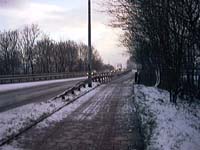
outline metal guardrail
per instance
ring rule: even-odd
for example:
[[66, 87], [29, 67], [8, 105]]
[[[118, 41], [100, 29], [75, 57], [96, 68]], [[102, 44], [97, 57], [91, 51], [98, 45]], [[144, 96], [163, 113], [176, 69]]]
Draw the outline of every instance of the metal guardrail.
[[11, 76], [13, 75], [4, 76], [0, 76], [0, 84], [17, 83], [25, 82], [42, 81], [47, 80], [62, 79], [69, 78], [80, 77], [87, 76], [87, 73], [83, 72], [78, 72], [80, 73], [67, 73], [51, 74], [38, 74], [22, 75], [17, 75]]
[[[61, 73], [43, 74], [37, 74], [19, 75], [14, 75], [0, 76], [0, 84], [16, 83], [29, 82], [40, 81], [51, 80], [60, 79], [71, 78], [87, 76], [87, 73], [85, 72], [75, 72], [73, 73]], [[101, 82], [102, 79], [108, 79], [109, 77], [110, 76], [117, 75], [122, 73], [122, 71], [112, 71], [110, 72], [102, 72], [94, 73], [92, 79], [94, 81]], [[125, 70], [123, 73], [126, 72]]]
[[[45, 119], [49, 117], [63, 108], [76, 100], [90, 91], [87, 91], [87, 92], [75, 98], [57, 109], [50, 113], [47, 113], [43, 115], [36, 120], [34, 121], [29, 125], [23, 128], [17, 133], [12, 134], [11, 136], [7, 137], [4, 139], [0, 140], [0, 146], [1, 146], [9, 142], [15, 138], [19, 136], [33, 127]], [[94, 82], [98, 82], [102, 83], [111, 81], [111, 79], [117, 76], [120, 76], [128, 73], [129, 71], [120, 72], [122, 71], [118, 72], [109, 72], [97, 73], [94, 75], [93, 75], [92, 79]], [[86, 87], [86, 84], [88, 84], [88, 80], [86, 80], [78, 83], [73, 87], [66, 90], [65, 92], [58, 96], [53, 99], [61, 98], [66, 101], [70, 99], [65, 99], [66, 97], [69, 93], [74, 94], [75, 94], [75, 90], [81, 90], [81, 87]]]
[[[130, 71], [119, 72], [119, 71], [117, 72], [107, 72], [97, 73], [92, 76], [92, 81], [94, 82], [105, 83], [111, 81], [112, 79], [113, 78], [117, 76], [123, 75], [129, 72]], [[76, 90], [80, 91], [82, 87], [85, 88], [88, 83], [88, 79], [83, 81], [82, 81], [76, 84], [75, 86], [68, 89], [62, 94], [55, 98], [61, 97], [64, 101], [65, 100], [65, 96], [69, 94], [69, 93], [74, 94], [74, 93]]]

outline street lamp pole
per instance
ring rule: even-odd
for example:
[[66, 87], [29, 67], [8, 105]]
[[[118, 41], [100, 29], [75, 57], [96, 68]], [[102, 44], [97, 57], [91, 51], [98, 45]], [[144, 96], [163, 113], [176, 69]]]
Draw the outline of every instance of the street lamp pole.
[[92, 55], [91, 40], [91, 0], [88, 0], [88, 86], [91, 87], [92, 87]]

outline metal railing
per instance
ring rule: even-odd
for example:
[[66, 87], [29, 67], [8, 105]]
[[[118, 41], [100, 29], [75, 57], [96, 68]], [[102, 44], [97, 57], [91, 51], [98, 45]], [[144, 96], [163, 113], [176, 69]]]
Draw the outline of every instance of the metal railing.
[[[72, 78], [79, 77], [83, 77], [89, 75], [85, 72], [74, 72], [70, 73], [54, 73], [36, 74], [18, 75], [0, 75], [0, 84], [17, 83], [28, 82], [41, 81], [50, 80], [61, 79]], [[119, 71], [111, 71], [109, 72], [102, 72], [92, 73], [92, 81], [103, 82], [104, 82], [104, 80], [110, 79], [110, 77], [114, 75], [118, 75], [125, 72]]]
[[[129, 70], [130, 71], [125, 71], [121, 72], [123, 71], [111, 72], [104, 72], [96, 73], [92, 75], [92, 81], [94, 82], [105, 83], [109, 82], [115, 77], [123, 75], [128, 73], [129, 72], [131, 71]], [[73, 94], [75, 94], [73, 93], [77, 90], [80, 91], [83, 86], [84, 89], [89, 82], [87, 78], [86, 80], [82, 81], [81, 81], [74, 86], [65, 91], [65, 92], [57, 97], [56, 98], [60, 97], [64, 100], [65, 100], [65, 96], [70, 93]]]
[[59, 73], [43, 74], [36, 74], [20, 75], [12, 75], [4, 76], [0, 76], [0, 84], [16, 83], [27, 82], [40, 81], [51, 80], [60, 79], [71, 78], [87, 76], [87, 73], [85, 72], [76, 72], [72, 73]]

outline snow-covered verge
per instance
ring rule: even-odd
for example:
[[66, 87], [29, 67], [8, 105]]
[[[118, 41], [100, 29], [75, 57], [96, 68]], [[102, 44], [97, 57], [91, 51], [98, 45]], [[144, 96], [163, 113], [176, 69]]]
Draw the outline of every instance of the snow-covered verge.
[[52, 99], [45, 102], [43, 102], [32, 104], [24, 105], [24, 106], [9, 110], [5, 112], [0, 113], [0, 145], [5, 141], [10, 138], [16, 135], [22, 131], [36, 123], [39, 120], [51, 114], [57, 110], [70, 103], [75, 99], [87, 93], [99, 85], [99, 83], [95, 82], [94, 82], [92, 88], [87, 87], [85, 88], [81, 88], [81, 91], [76, 91], [74, 95], [70, 95], [70, 94], [65, 97], [65, 101], [60, 98]]
[[170, 103], [169, 98], [169, 92], [156, 88], [152, 87], [148, 87], [141, 85], [134, 85], [135, 98], [135, 102], [138, 114], [139, 114], [140, 118], [145, 139], [146, 147], [147, 150], [198, 150], [200, 147], [200, 102], [194, 102], [193, 104], [189, 104], [183, 101], [179, 100], [177, 105]]

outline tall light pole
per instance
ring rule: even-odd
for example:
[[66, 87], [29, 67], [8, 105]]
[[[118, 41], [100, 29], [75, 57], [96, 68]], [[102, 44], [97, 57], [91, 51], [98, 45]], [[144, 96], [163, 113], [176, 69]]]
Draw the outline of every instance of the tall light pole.
[[88, 86], [91, 87], [92, 87], [92, 55], [91, 40], [91, 0], [88, 0]]

